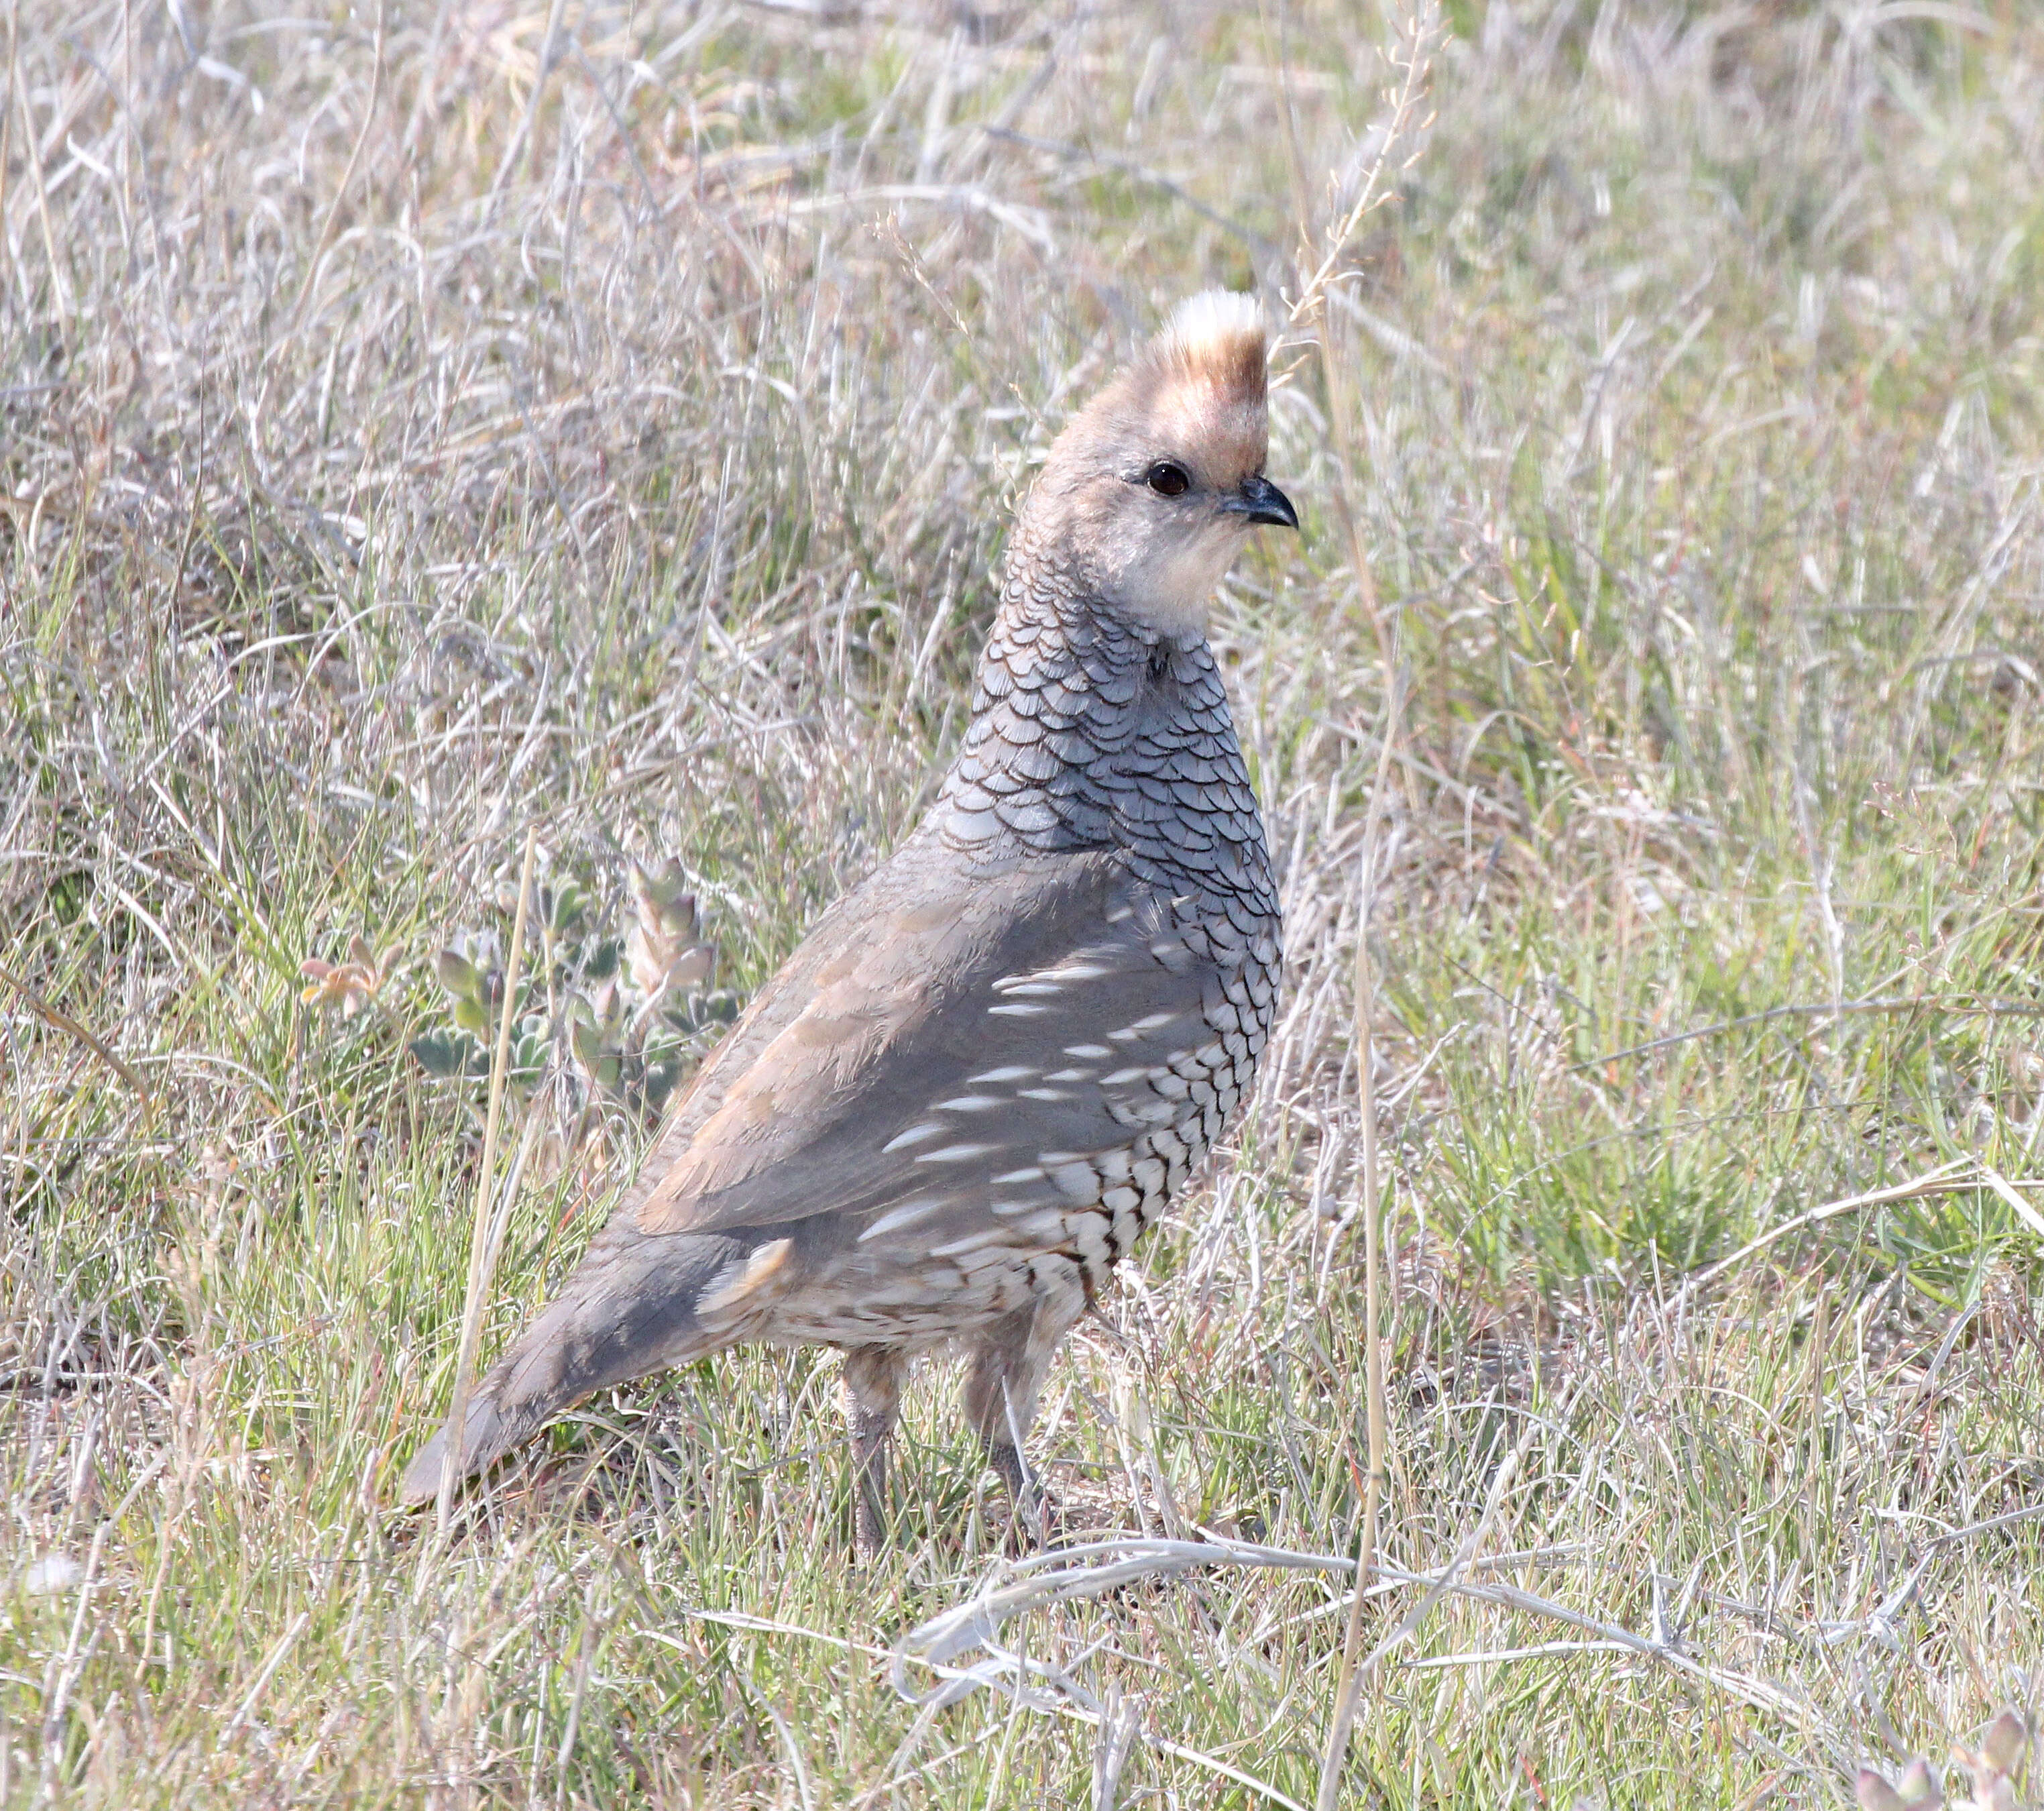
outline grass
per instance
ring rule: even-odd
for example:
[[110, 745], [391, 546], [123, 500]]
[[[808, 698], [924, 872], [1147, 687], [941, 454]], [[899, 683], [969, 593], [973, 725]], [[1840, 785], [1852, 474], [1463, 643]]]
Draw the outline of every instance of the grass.
[[[892, 1655], [1001, 1569], [997, 1495], [934, 1367], [908, 1407], [895, 1551], [855, 1559], [833, 1360], [741, 1353], [592, 1403], [486, 1491], [444, 1536], [386, 1506], [397, 1468], [445, 1405], [459, 1335], [480, 1132], [479, 1084], [434, 1081], [407, 1054], [446, 1021], [432, 960], [461, 932], [506, 932], [528, 829], [620, 925], [628, 856], [683, 862], [740, 994], [913, 822], [955, 744], [1009, 511], [1034, 452], [1170, 301], [1201, 283], [1262, 284], [1274, 304], [1350, 198], [1389, 79], [1388, 25], [1322, 0], [1283, 6], [792, 10], [762, 6], [16, 6], [0, 102], [0, 1801], [80, 1805], [1243, 1805], [1311, 1801], [1347, 1613], [1339, 1575], [1228, 1562], [1036, 1605], [962, 1658], [981, 1669], [947, 1705]], [[1480, 1536], [1457, 1587], [1374, 1674], [1351, 1755], [1358, 1804], [1754, 1806], [1850, 1801], [1854, 1768], [1938, 1755], [2011, 1701], [2034, 1720], [2039, 1686], [2044, 34], [2023, 7], [1726, 10], [1458, 0], [1434, 59], [1430, 125], [1335, 290], [1314, 360], [1280, 393], [1271, 471], [1307, 526], [1233, 575], [1216, 611], [1285, 889], [1285, 1015], [1254, 1107], [1053, 1375], [1037, 1449], [1077, 1528], [1350, 1551], [1362, 1456], [1359, 1141], [1350, 982], [1366, 863], [1387, 1205], [1393, 1469], [1388, 1567], [1424, 1575]], [[505, 1149], [528, 1157], [482, 1342], [486, 1355], [597, 1225], [645, 1128], [614, 1114], [595, 1144], [559, 1137], [556, 1076], [518, 1105]], [[302, 998], [306, 959], [394, 953], [367, 1009]], [[1366, 1610], [1374, 1644], [1420, 1602], [1389, 1570]], [[1395, 735], [1381, 834], [1364, 818], [1386, 732]]]

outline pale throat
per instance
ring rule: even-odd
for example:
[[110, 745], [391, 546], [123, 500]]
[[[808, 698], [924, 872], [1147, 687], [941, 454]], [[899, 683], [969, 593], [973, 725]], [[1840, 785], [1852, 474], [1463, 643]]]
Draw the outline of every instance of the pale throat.
[[1174, 640], [1204, 634], [1215, 589], [1248, 538], [1243, 528], [1226, 519], [1202, 525], [1197, 532], [1161, 537], [1131, 556], [1113, 576], [1112, 600], [1140, 625], [1161, 636]]

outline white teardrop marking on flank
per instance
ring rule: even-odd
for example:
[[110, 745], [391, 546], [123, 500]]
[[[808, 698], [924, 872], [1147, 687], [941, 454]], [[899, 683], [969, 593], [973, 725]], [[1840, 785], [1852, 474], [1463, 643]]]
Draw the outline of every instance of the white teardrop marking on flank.
[[1034, 1067], [1023, 1065], [1010, 1065], [967, 1077], [967, 1082], [973, 1085], [1007, 1082], [1033, 1078], [1038, 1072]]
[[1109, 1033], [1110, 1040], [1119, 1043], [1149, 1037], [1151, 1034], [1177, 1021], [1181, 1015], [1170, 1012], [1161, 1012], [1151, 1014]]
[[986, 1143], [966, 1143], [947, 1146], [936, 1151], [924, 1154], [915, 1160], [920, 1163], [947, 1163], [962, 1161], [978, 1157], [1000, 1148], [996, 1144]]
[[976, 1113], [1007, 1104], [1001, 1097], [982, 1094], [966, 1094], [936, 1103], [936, 1110], [960, 1113]]
[[1008, 1172], [992, 1178], [991, 1182], [997, 1186], [1003, 1186], [1043, 1179], [1044, 1171], [1040, 1167], [1029, 1167]]
[[1136, 1066], [1120, 1069], [1101, 1079], [1101, 1085], [1104, 1086], [1123, 1086], [1147, 1077], [1153, 1073], [1150, 1066]]
[[903, 1204], [888, 1212], [859, 1235], [860, 1244], [916, 1223], [947, 1204], [944, 1198], [924, 1198]]
[[925, 1122], [911, 1127], [898, 1134], [882, 1148], [882, 1154], [887, 1154], [941, 1134], [950, 1129], [938, 1122]]
[[1034, 1017], [1042, 1015], [1050, 1009], [1040, 1005], [1028, 1003], [995, 1005], [986, 1009], [989, 1016]]
[[1083, 1082], [1092, 1079], [1096, 1072], [1089, 1068], [1071, 1067], [1046, 1074], [1043, 1079], [1047, 1082]]
[[995, 983], [996, 990], [1009, 996], [1054, 996], [1063, 991], [1058, 982], [1034, 979], [1011, 978]]
[[1113, 1054], [1109, 1047], [1100, 1044], [1088, 1044], [1064, 1047], [1063, 1054], [1072, 1057], [1091, 1060], [1098, 1060], [1108, 1058]]
[[1018, 1098], [1040, 1102], [1054, 1102], [1064, 1101], [1073, 1098], [1068, 1090], [1043, 1087], [1018, 1090]]

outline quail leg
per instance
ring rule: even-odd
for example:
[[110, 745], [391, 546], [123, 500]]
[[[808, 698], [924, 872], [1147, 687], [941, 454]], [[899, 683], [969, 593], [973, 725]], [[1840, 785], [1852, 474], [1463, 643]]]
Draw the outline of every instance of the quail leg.
[[863, 1346], [845, 1353], [844, 1371], [853, 1463], [855, 1539], [862, 1558], [874, 1557], [886, 1544], [887, 1446], [898, 1417], [900, 1395], [907, 1365], [903, 1355], [889, 1348]]
[[1016, 1544], [1048, 1545], [1059, 1534], [1055, 1507], [1030, 1470], [1021, 1450], [1051, 1356], [1078, 1313], [1065, 1304], [1046, 1302], [1010, 1317], [990, 1330], [978, 1348], [965, 1388], [964, 1405], [966, 1418], [982, 1442], [989, 1464], [1001, 1478], [1011, 1497]]

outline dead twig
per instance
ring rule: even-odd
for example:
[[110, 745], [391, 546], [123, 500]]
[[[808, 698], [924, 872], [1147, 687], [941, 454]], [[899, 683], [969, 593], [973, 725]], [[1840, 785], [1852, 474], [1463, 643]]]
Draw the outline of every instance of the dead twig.
[[1955, 1159], [1912, 1180], [1840, 1199], [1809, 1210], [1773, 1228], [1725, 1258], [1692, 1275], [1683, 1284], [1678, 1300], [1701, 1290], [1750, 1257], [1795, 1232], [1864, 1208], [1988, 1186], [1974, 1159]]
[[50, 1002], [32, 986], [4, 967], [0, 967], [0, 983], [11, 989], [35, 1014], [54, 1029], [63, 1031], [82, 1044], [124, 1080], [146, 1105], [153, 1108], [156, 1098], [140, 1075], [83, 1024]]
[[1888, 1014], [1923, 1009], [1956, 1016], [2044, 1017], [2044, 1003], [2027, 1002], [1981, 995], [1877, 997], [1842, 1002], [1785, 1005], [1681, 1032], [1607, 1053], [1570, 1066], [1568, 1072], [1575, 1073], [1765, 1023], [1790, 1017], [1825, 1018], [1858, 1014]]

